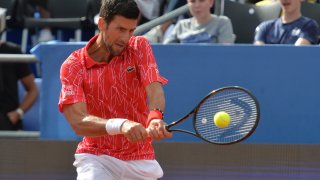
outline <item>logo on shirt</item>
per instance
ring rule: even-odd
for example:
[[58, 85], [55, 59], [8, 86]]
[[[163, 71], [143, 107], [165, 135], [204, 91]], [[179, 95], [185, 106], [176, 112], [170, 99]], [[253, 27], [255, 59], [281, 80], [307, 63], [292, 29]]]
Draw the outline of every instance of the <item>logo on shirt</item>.
[[127, 68], [127, 72], [131, 72], [135, 70], [135, 67], [134, 66], [130, 66], [128, 67]]
[[67, 86], [63, 86], [63, 90], [64, 90], [66, 96], [70, 96], [75, 94], [72, 86], [70, 85], [65, 85]]
[[292, 35], [294, 36], [298, 36], [300, 34], [301, 30], [302, 29], [296, 28], [295, 27], [292, 31]]

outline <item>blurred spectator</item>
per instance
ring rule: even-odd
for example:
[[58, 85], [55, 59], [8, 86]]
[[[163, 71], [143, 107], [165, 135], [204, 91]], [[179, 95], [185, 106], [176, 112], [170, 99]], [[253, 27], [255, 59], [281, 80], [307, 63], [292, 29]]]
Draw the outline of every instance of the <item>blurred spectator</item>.
[[256, 29], [254, 44], [258, 45], [269, 44], [287, 44], [302, 45], [317, 44], [319, 40], [319, 26], [315, 20], [302, 16], [301, 9], [301, 0], [280, 0], [280, 4], [282, 9], [282, 14], [280, 18], [273, 20], [266, 21], [261, 23]]
[[139, 23], [140, 24], [142, 24], [158, 17], [159, 17], [160, 13], [160, 9], [161, 5], [163, 2], [163, 0], [135, 0], [142, 15], [140, 20]]
[[[174, 26], [174, 24], [177, 18], [175, 18], [167, 21], [151, 29], [151, 30], [144, 34], [144, 37], [151, 43], [162, 43], [165, 38], [170, 34]], [[165, 14], [174, 10], [186, 4], [187, 0], [168, 0], [162, 3], [163, 9], [164, 9], [162, 14]]]
[[218, 16], [210, 13], [214, 3], [214, 0], [187, 0], [187, 5], [188, 3], [190, 13], [193, 17], [187, 19], [179, 20], [175, 26], [169, 37], [164, 40], [164, 44], [171, 43], [234, 43], [235, 39], [231, 22], [229, 18], [225, 16]]
[[[18, 130], [22, 128], [21, 118], [23, 119], [24, 112], [26, 112], [32, 105], [35, 101], [38, 95], [37, 87], [34, 80], [34, 76], [28, 64], [22, 63], [7, 63], [3, 62], [5, 63], [0, 63], [0, 130]], [[9, 42], [0, 42], [0, 54], [22, 54], [20, 46]], [[19, 103], [18, 94], [18, 83], [19, 79], [26, 90], [26, 93], [20, 105]], [[3, 21], [0, 21], [0, 27], [4, 27]], [[0, 14], [0, 17], [4, 17], [4, 14]]]
[[143, 35], [150, 43], [161, 43], [163, 42], [165, 38], [167, 38], [174, 26], [173, 24], [173, 20], [169, 20], [164, 23], [153, 28], [149, 31]]
[[[21, 1], [25, 1], [26, 4], [24, 4], [26, 9], [26, 13], [30, 16], [34, 16], [37, 18], [50, 18], [50, 13], [47, 6], [48, 5], [48, 1], [46, 0], [23, 0]], [[38, 34], [38, 42], [44, 42], [49, 41], [54, 39], [54, 37], [49, 27], [47, 27], [41, 29]]]
[[[167, 1], [165, 0], [135, 0], [141, 13], [141, 14], [138, 25], [139, 24], [140, 25], [158, 17], [161, 15], [161, 11], [163, 4]], [[99, 16], [99, 14], [96, 14], [94, 18], [95, 25], [96, 24], [97, 24]], [[172, 0], [174, 1], [176, 0]]]
[[[149, 21], [158, 17], [159, 17], [162, 5], [167, 0], [135, 0], [141, 13], [141, 14], [139, 18], [138, 25], [144, 24], [145, 23]], [[94, 23], [97, 25], [99, 17], [100, 16], [99, 13], [94, 16]]]

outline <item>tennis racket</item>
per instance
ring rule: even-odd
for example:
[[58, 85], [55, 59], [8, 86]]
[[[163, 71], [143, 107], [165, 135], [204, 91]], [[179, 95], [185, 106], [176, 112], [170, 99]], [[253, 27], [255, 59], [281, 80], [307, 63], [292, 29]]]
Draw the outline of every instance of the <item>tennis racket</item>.
[[[221, 145], [232, 144], [239, 142], [249, 137], [254, 131], [258, 125], [260, 113], [259, 106], [258, 102], [251, 92], [241, 87], [234, 86], [232, 87], [226, 87], [215, 90], [210, 93], [200, 101], [200, 103], [188, 114], [182, 118], [166, 126], [166, 129], [171, 132], [173, 131], [187, 133], [202, 139], [210, 143], [217, 144]], [[224, 128], [220, 128], [216, 126], [213, 119], [215, 114], [222, 111], [228, 113], [230, 117], [230, 125]], [[173, 129], [176, 125], [187, 119], [193, 115], [193, 124], [194, 132], [189, 131], [181, 129]]]

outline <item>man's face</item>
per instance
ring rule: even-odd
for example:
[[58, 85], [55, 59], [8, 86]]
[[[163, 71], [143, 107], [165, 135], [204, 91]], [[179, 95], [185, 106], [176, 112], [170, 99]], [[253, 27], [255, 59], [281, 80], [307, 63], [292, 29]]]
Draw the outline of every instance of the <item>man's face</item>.
[[187, 0], [190, 12], [192, 15], [193, 16], [197, 18], [202, 18], [200, 17], [205, 16], [210, 13], [211, 13], [210, 10], [213, 5], [214, 0]]
[[284, 12], [287, 13], [291, 13], [289, 14], [293, 13], [300, 12], [301, 2], [301, 0], [280, 0], [281, 5]]
[[138, 20], [134, 19], [129, 19], [122, 16], [115, 16], [113, 20], [108, 24], [104, 21], [103, 20], [104, 24], [102, 29], [100, 29], [101, 33], [102, 33], [103, 41], [106, 47], [112, 56], [116, 56], [120, 55], [126, 46], [134, 31], [137, 25]]

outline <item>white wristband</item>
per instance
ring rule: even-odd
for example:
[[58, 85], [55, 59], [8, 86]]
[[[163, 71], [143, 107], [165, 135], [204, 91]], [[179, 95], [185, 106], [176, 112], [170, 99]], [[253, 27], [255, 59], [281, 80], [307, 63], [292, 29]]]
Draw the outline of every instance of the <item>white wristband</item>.
[[128, 120], [127, 119], [117, 118], [112, 118], [114, 119], [109, 119], [107, 122], [105, 127], [108, 134], [110, 135], [114, 135], [121, 134], [121, 127], [124, 122]]
[[24, 112], [21, 108], [17, 108], [15, 111], [19, 114], [21, 120], [22, 118], [23, 120]]

